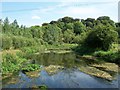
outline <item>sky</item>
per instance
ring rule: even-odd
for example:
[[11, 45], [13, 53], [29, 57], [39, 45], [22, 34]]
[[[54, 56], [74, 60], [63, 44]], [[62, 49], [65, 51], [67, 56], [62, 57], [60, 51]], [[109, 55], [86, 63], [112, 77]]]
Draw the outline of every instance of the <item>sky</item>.
[[56, 1], [45, 0], [43, 3], [43, 1], [39, 2], [41, 1], [38, 2], [34, 0], [34, 3], [33, 1], [25, 2], [18, 2], [6, 0], [6, 1], [0, 3], [1, 5], [2, 3], [2, 10], [0, 6], [0, 15], [2, 18], [3, 21], [6, 17], [8, 17], [10, 22], [13, 22], [16, 18], [17, 20], [19, 25], [33, 26], [34, 25], [40, 25], [45, 22], [48, 23], [53, 20], [58, 20], [60, 18], [64, 18], [62, 17], [69, 16], [75, 18], [84, 19], [91, 18], [95, 18], [95, 19], [101, 16], [108, 16], [113, 20], [116, 22], [118, 22], [118, 1], [120, 0], [99, 0], [99, 3], [98, 0], [91, 0], [91, 2], [87, 0], [79, 0], [81, 1], [75, 0], [77, 1], [73, 0], [61, 1], [60, 0], [56, 2]]

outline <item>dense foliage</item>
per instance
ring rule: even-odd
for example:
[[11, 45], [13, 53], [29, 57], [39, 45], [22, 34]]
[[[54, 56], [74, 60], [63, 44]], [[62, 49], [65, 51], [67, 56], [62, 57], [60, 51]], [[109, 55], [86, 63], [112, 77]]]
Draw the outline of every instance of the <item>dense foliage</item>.
[[10, 53], [6, 53], [2, 55], [3, 60], [2, 61], [2, 74], [4, 74], [14, 72], [20, 70], [21, 67], [23, 62], [27, 60], [26, 59], [18, 56], [18, 55]]
[[[108, 61], [111, 61], [119, 63], [119, 59], [120, 53], [118, 52], [112, 52], [115, 51], [113, 50], [118, 51], [118, 50], [114, 49], [110, 52], [109, 51], [112, 47], [113, 44], [117, 44], [117, 46], [113, 47], [118, 49], [118, 45], [120, 43], [120, 22], [116, 23], [107, 16], [101, 16], [96, 19], [92, 18], [87, 18], [86, 20], [69, 17], [65, 17], [61, 18], [56, 21], [52, 21], [49, 23], [43, 23], [42, 26], [35, 26], [27, 27], [22, 25], [20, 26], [18, 25], [17, 20], [14, 20], [13, 23], [10, 23], [8, 18], [7, 17], [4, 21], [0, 19], [0, 28], [2, 28], [2, 33], [0, 32], [1, 35], [0, 40], [2, 37], [2, 46], [1, 44], [2, 50], [16, 49], [20, 49], [20, 50], [25, 53], [25, 58], [29, 59], [31, 55], [31, 53], [35, 53], [39, 51], [41, 51], [47, 47], [47, 49], [55, 48], [64, 49], [68, 49], [72, 47], [77, 46], [76, 44], [78, 44], [80, 45], [76, 48], [72, 49], [80, 53], [81, 53], [81, 55], [87, 54], [91, 54], [97, 57], [100, 57]], [[2, 68], [5, 73], [10, 72], [17, 70], [20, 68], [18, 64], [19, 63], [20, 65], [23, 60], [24, 62], [24, 60], [20, 55], [18, 56], [6, 54], [6, 55], [3, 56], [3, 66]], [[31, 47], [32, 48], [27, 48], [27, 47]], [[36, 46], [38, 47], [40, 48], [36, 48]]]
[[22, 71], [25, 72], [33, 71], [41, 69], [39, 68], [41, 67], [37, 64], [30, 64], [22, 68]]
[[103, 26], [99, 26], [97, 27], [96, 27], [94, 31], [91, 32], [86, 39], [85, 44], [89, 46], [91, 48], [99, 48], [103, 50], [107, 50], [111, 48], [109, 47], [113, 44], [111, 43], [114, 43], [116, 42], [117, 44], [118, 34], [114, 29], [113, 29], [109, 27], [105, 26], [101, 27]]
[[[81, 19], [75, 19], [71, 17], [67, 17], [61, 18], [56, 21], [52, 21], [49, 23], [43, 23], [42, 26], [35, 26], [27, 27], [22, 25], [20, 26], [18, 25], [17, 20], [14, 20], [13, 23], [10, 23], [7, 17], [4, 21], [0, 20], [0, 26], [2, 26], [3, 38], [2, 37], [3, 42], [2, 49], [18, 48], [22, 47], [31, 46], [48, 44], [53, 45], [57, 45], [65, 43], [73, 43], [80, 44], [84, 42], [84, 40], [86, 40], [86, 44], [95, 48], [99, 48], [99, 47], [104, 50], [108, 50], [110, 45], [115, 42], [117, 41], [117, 34], [118, 34], [120, 38], [120, 23], [116, 23], [113, 21], [107, 16], [104, 16], [100, 17], [96, 18], [98, 19], [90, 18], [85, 19], [87, 20]], [[89, 35], [88, 32], [91, 32]], [[87, 35], [89, 36], [86, 36]]]

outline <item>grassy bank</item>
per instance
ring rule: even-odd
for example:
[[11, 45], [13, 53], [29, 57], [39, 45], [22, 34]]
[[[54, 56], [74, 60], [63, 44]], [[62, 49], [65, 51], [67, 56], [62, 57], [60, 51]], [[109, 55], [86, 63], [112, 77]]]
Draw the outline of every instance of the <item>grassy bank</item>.
[[80, 45], [74, 48], [73, 50], [79, 55], [83, 58], [85, 58], [89, 60], [95, 60], [99, 62], [100, 61], [105, 61], [115, 63], [119, 65], [120, 65], [120, 51], [119, 44], [113, 44], [111, 48], [109, 50], [105, 51], [98, 49], [92, 48], [88, 48], [90, 47]]
[[[71, 49], [77, 46], [77, 44], [63, 44], [61, 45], [45, 45], [35, 46], [27, 47], [23, 47], [19, 49], [3, 50], [0, 54], [2, 54], [2, 73], [3, 75], [19, 71], [19, 70], [24, 69], [29, 71], [33, 70], [31, 71], [35, 71], [36, 69], [36, 67], [28, 66], [30, 67], [23, 67], [23, 63], [29, 61], [27, 60], [31, 59], [32, 54], [34, 53], [50, 50], [73, 50]], [[37, 68], [38, 70], [38, 65]]]

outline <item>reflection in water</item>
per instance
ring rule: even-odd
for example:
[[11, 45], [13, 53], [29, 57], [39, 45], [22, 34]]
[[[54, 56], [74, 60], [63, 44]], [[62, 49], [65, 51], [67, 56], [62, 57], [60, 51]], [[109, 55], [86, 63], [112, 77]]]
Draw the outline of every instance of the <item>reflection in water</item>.
[[38, 55], [34, 55], [35, 60], [36, 58], [36, 63], [39, 63], [41, 66], [41, 64], [46, 66], [51, 65], [61, 65], [66, 67], [70, 67], [75, 65], [74, 62], [76, 61], [74, 61], [76, 57], [74, 53], [58, 54], [52, 53], [44, 53], [46, 54], [42, 53]]
[[[61, 88], [59, 87], [66, 88], [100, 88], [109, 88], [118, 87], [118, 79], [110, 81], [105, 80], [100, 78], [95, 77], [84, 73], [79, 70], [80, 67], [85, 67], [83, 68], [89, 67], [89, 62], [84, 60], [79, 60], [77, 59], [75, 54], [73, 53], [60, 54], [50, 53], [41, 53], [39, 54], [34, 54], [32, 57], [33, 62], [39, 64], [43, 66], [42, 68], [43, 68], [41, 72], [37, 73], [41, 76], [35, 77], [33, 78], [29, 77], [21, 72], [17, 75], [16, 80], [18, 79], [18, 81], [13, 84], [14, 83], [8, 83], [4, 82], [3, 87], [7, 87], [12, 88], [12, 87], [17, 88], [28, 88], [34, 86], [46, 85], [50, 88]], [[8, 79], [4, 81], [11, 81]], [[55, 72], [51, 74], [50, 73], [50, 72]], [[82, 69], [85, 70], [87, 69]]]

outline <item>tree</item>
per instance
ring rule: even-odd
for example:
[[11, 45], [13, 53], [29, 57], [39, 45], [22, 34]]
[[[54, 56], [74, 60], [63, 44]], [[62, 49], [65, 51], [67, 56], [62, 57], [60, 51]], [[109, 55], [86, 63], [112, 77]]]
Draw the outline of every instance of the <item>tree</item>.
[[9, 21], [7, 17], [6, 17], [3, 23], [3, 33], [8, 33], [10, 28]]
[[41, 27], [39, 26], [34, 26], [30, 27], [30, 28], [33, 39], [35, 37], [41, 39], [43, 39], [43, 32]]
[[64, 29], [65, 23], [60, 21], [58, 21], [57, 24], [58, 27], [63, 30]]
[[116, 23], [116, 31], [117, 31], [119, 36], [118, 41], [120, 44], [120, 22]]
[[43, 23], [42, 26], [50, 25], [49, 24], [49, 23]]
[[20, 32], [19, 24], [18, 26], [17, 20], [14, 20], [12, 24], [11, 22], [9, 29], [10, 29], [10, 33], [11, 33], [15, 35], [20, 35], [19, 30]]
[[75, 35], [73, 31], [74, 30], [71, 30], [67, 29], [64, 33], [64, 42], [67, 43], [73, 43], [75, 41], [73, 41], [75, 37]]
[[102, 20], [110, 20], [110, 17], [106, 16], [100, 16], [102, 17], [99, 17], [96, 19], [101, 21]]
[[2, 49], [10, 49], [12, 46], [12, 41], [11, 37], [9, 37], [5, 35], [6, 36], [2, 36]]
[[[116, 27], [114, 21], [109, 18], [111, 17], [105, 16], [100, 16], [102, 17], [98, 17], [97, 20], [101, 22], [99, 23], [103, 23], [101, 24], [112, 27]], [[99, 24], [98, 23], [98, 25], [99, 25]]]
[[116, 23], [115, 22], [116, 27], [120, 27], [120, 22]]
[[85, 41], [85, 45], [86, 45], [92, 48], [99, 48], [103, 50], [107, 50], [111, 47], [112, 43], [117, 42], [118, 37], [118, 33], [114, 30], [112, 30], [114, 29], [106, 26], [100, 25], [102, 26], [98, 26], [95, 28], [96, 29], [92, 31], [88, 36]]
[[67, 30], [68, 29], [73, 30], [74, 27], [72, 26], [75, 24], [71, 23], [66, 23], [64, 27], [66, 27], [63, 29]]
[[56, 21], [51, 21], [50, 24], [56, 24], [58, 22]]
[[32, 34], [30, 28], [25, 28], [23, 31], [23, 36], [25, 37], [32, 38]]
[[3, 27], [2, 20], [2, 19], [0, 19], [0, 31], [2, 34], [2, 27], [3, 29], [2, 25]]
[[86, 27], [81, 23], [83, 22], [75, 22], [74, 25], [74, 33], [76, 34], [80, 34], [85, 31], [86, 31]]
[[19, 26], [17, 20], [15, 19], [13, 23], [13, 25], [15, 28], [19, 28]]
[[94, 27], [95, 19], [93, 18], [87, 18], [85, 21], [86, 28], [87, 27], [93, 28]]
[[90, 29], [89, 31], [81, 33], [79, 36], [79, 34], [75, 36], [74, 41], [74, 43], [81, 44], [83, 44], [86, 38], [90, 32]]
[[71, 17], [65, 16], [67, 17], [62, 18], [62, 22], [67, 23], [71, 23], [75, 20]]
[[50, 24], [42, 27], [44, 32], [43, 38], [45, 42], [48, 42], [48, 44], [56, 44], [61, 43], [62, 39], [62, 33], [60, 28], [58, 27], [57, 26], [57, 25], [52, 24], [54, 25], [52, 25]]
[[78, 18], [74, 19], [74, 23], [75, 22], [79, 21], [78, 22], [81, 20]]

